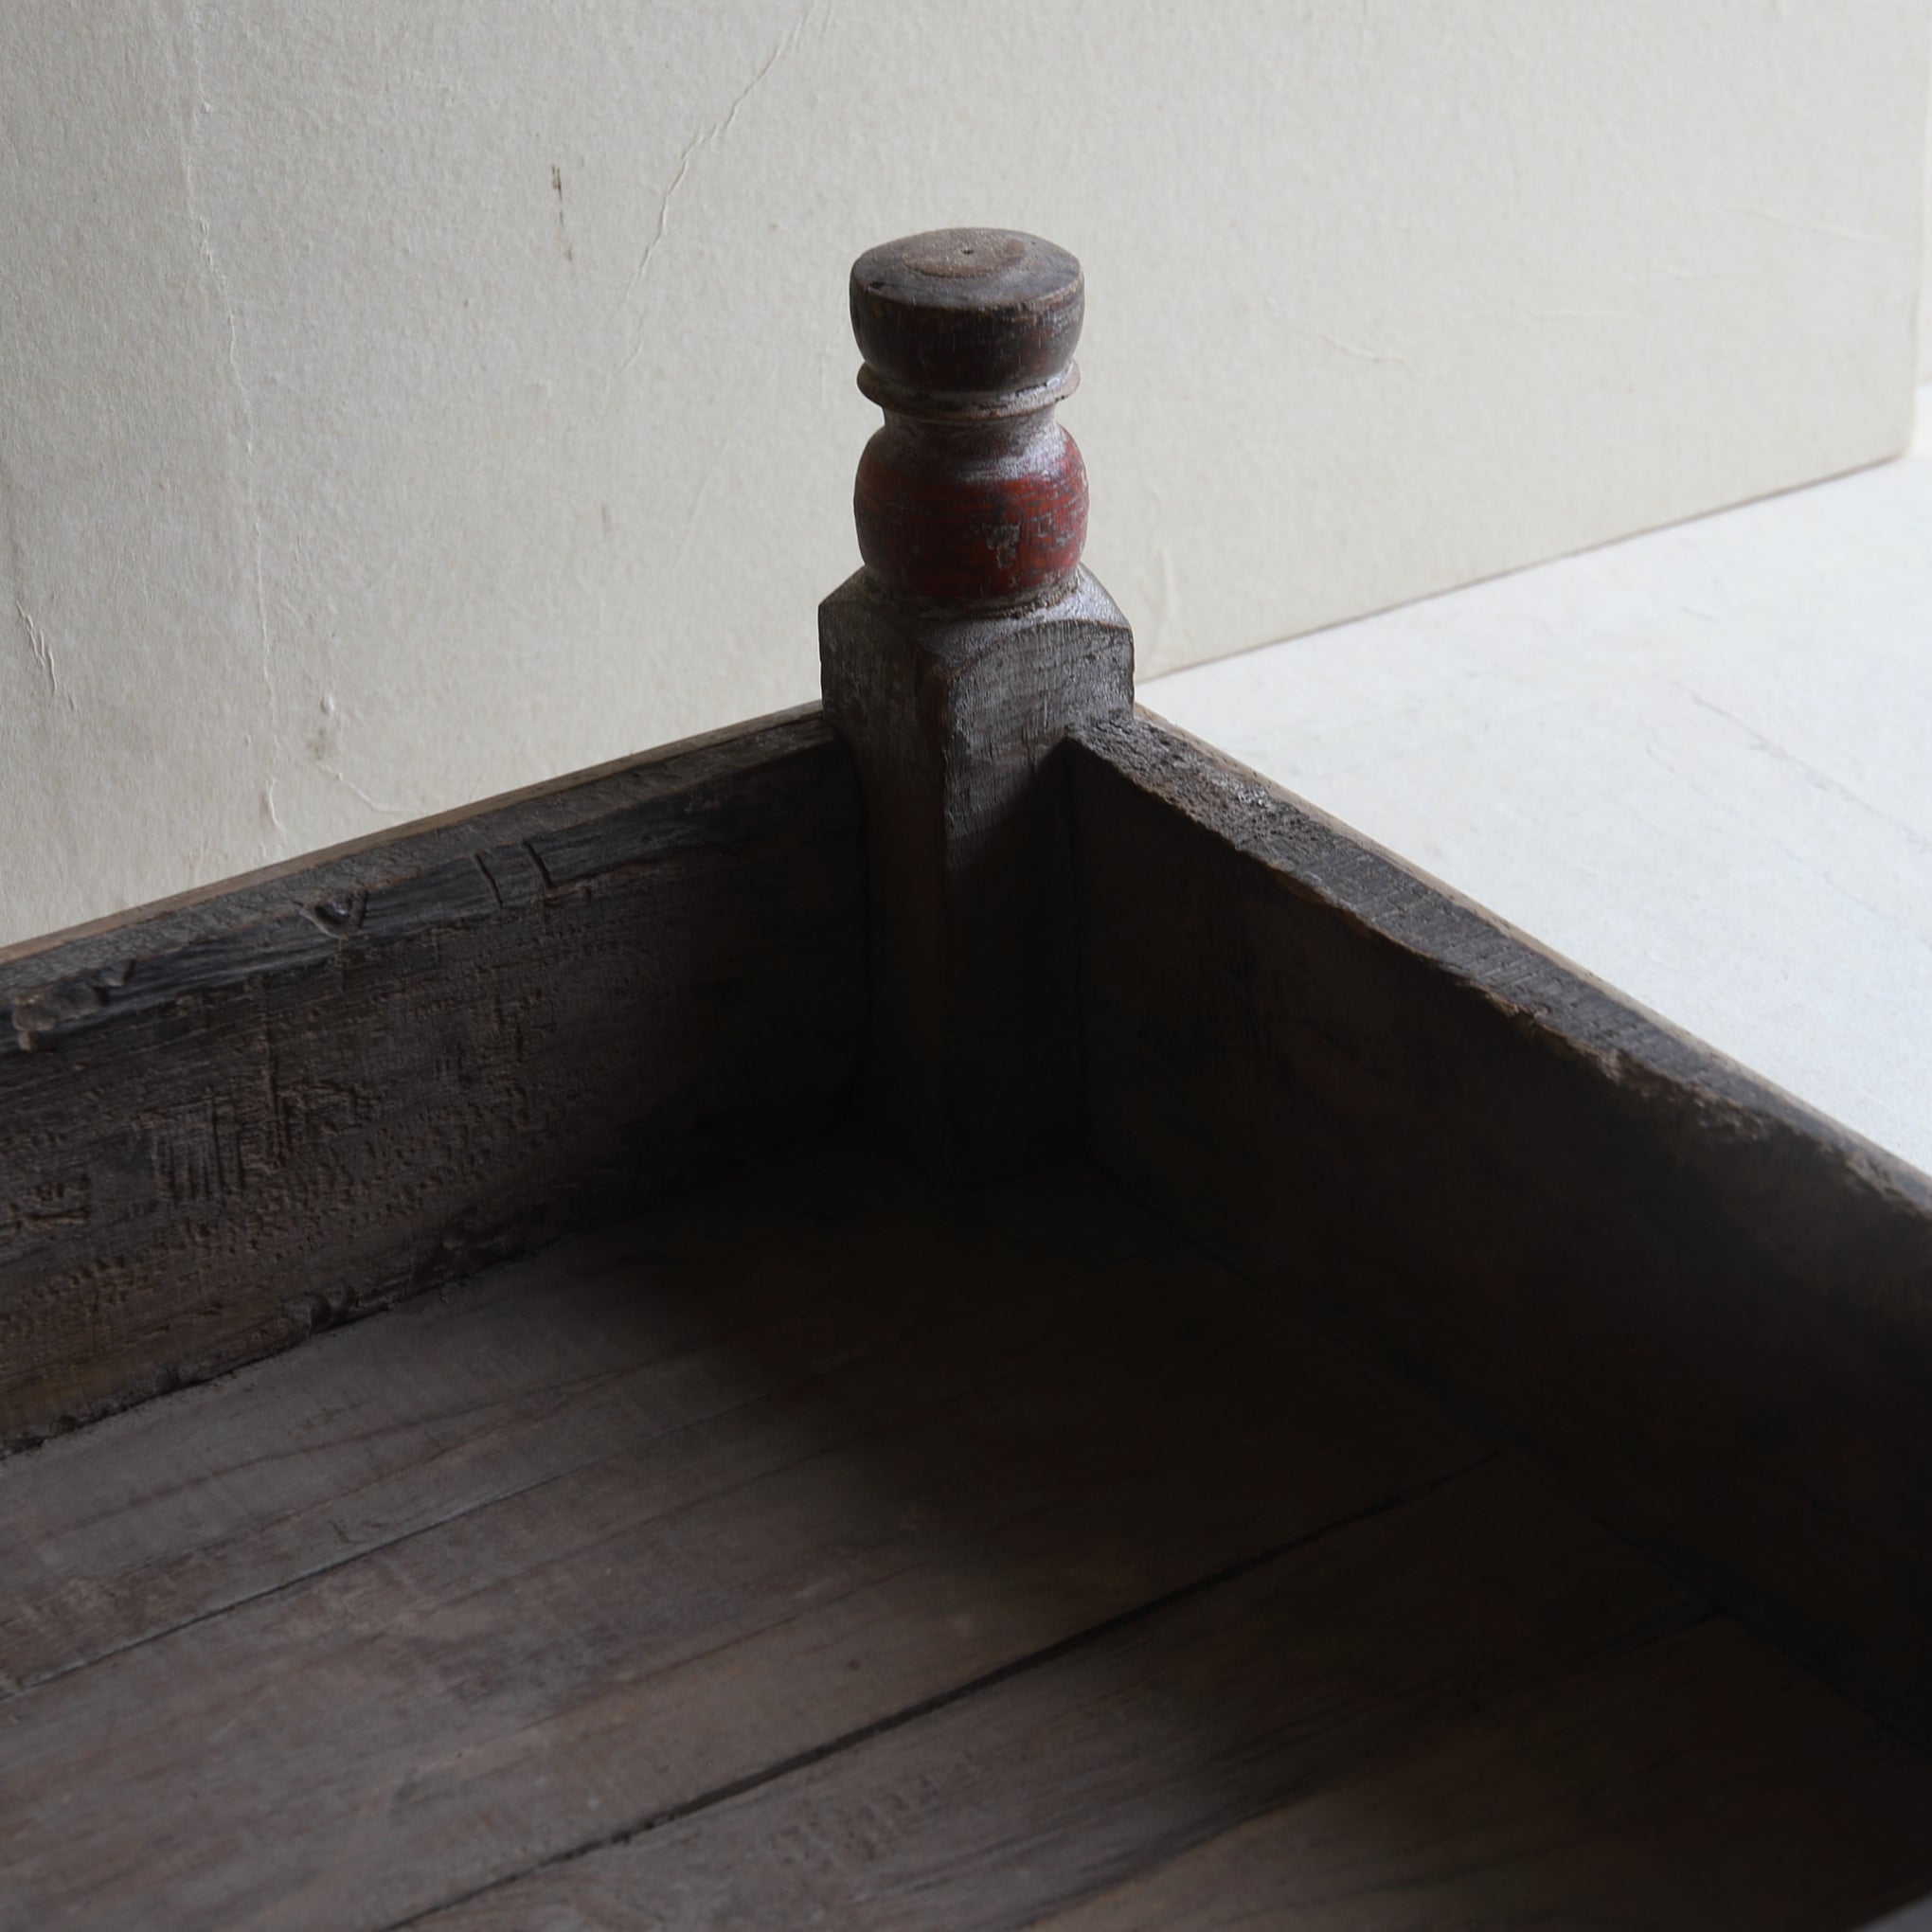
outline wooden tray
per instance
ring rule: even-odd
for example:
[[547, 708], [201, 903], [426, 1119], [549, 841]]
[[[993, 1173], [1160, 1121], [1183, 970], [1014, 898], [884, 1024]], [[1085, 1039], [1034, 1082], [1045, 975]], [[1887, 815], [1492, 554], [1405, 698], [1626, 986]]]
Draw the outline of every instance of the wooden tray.
[[861, 258], [853, 309], [886, 426], [860, 475], [865, 570], [821, 612], [828, 701], [0, 955], [0, 1925], [1853, 1925], [1932, 1887], [1931, 1191], [1925, 1182], [1246, 771], [1133, 709], [1127, 627], [1078, 562], [1086, 479], [1051, 410], [1070, 387], [1079, 267], [1034, 240], [959, 230]]

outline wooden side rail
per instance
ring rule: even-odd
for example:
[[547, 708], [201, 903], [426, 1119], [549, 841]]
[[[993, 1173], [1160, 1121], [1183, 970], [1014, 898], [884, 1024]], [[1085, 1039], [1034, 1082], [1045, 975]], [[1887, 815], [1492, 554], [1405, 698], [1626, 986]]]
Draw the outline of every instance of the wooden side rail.
[[0, 1439], [17, 1444], [252, 1357], [356, 1312], [649, 1199], [847, 1112], [864, 1010], [862, 857], [852, 767], [814, 709], [653, 753], [0, 957]]
[[1080, 728], [1073, 742], [1090, 1143], [1099, 1158], [1200, 1240], [1422, 1376], [1479, 1429], [1530, 1454], [1577, 1498], [1922, 1739], [1932, 1739], [1932, 1184], [1599, 985], [1296, 799], [1150, 718]]

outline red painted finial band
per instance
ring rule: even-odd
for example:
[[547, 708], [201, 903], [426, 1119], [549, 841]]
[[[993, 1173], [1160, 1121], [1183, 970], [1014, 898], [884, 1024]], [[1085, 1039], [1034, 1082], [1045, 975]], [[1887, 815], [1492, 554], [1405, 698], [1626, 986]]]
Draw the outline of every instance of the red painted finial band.
[[858, 385], [886, 414], [859, 465], [854, 505], [861, 553], [873, 579], [894, 594], [937, 603], [989, 609], [1049, 595], [1071, 577], [1080, 561], [1087, 523], [1087, 480], [1079, 451], [1052, 413], [1079, 383], [1072, 357], [1083, 309], [1083, 279], [1077, 260], [1052, 244], [1006, 231], [965, 229], [909, 238], [860, 257], [851, 276], [852, 324], [866, 361]]

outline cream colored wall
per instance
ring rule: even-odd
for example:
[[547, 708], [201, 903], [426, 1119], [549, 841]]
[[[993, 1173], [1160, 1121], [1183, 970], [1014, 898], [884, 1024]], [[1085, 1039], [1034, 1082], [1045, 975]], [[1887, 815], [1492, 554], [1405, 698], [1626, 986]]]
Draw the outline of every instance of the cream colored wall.
[[1932, 114], [1928, 114], [1924, 185], [1922, 207], [1923, 236], [1921, 260], [1921, 297], [1919, 311], [1919, 372], [1922, 383], [1932, 382]]
[[1087, 385], [1066, 413], [1096, 478], [1092, 561], [1136, 621], [1149, 671], [1258, 643], [1890, 454], [1907, 436], [1928, 32], [1925, 0], [1625, 0], [1615, 8], [1536, 0], [1303, 0], [1292, 5], [741, 0], [710, 6], [531, 6], [525, 0], [9, 1], [0, 35], [0, 942], [812, 694], [814, 600], [851, 568], [850, 468], [874, 419], [852, 389], [843, 274], [866, 244], [960, 220], [1031, 227], [1075, 248], [1090, 273]]

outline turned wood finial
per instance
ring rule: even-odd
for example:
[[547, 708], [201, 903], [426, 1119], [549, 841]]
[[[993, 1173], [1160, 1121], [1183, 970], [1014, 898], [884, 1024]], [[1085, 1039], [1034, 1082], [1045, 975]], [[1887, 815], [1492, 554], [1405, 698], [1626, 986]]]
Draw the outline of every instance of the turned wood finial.
[[1027, 234], [960, 228], [899, 240], [859, 257], [849, 282], [853, 327], [865, 362], [859, 387], [886, 413], [860, 463], [854, 502], [864, 566], [819, 605], [823, 717], [849, 748], [866, 803], [868, 999], [861, 1105], [878, 1129], [942, 1181], [973, 1181], [1066, 1157], [1082, 1145], [1084, 1088], [1068, 734], [1133, 711], [1133, 635], [1123, 617], [1080, 561], [1088, 507], [1084, 465], [1052, 412], [1073, 389], [1084, 290], [1080, 265], [1067, 252]]
[[1010, 230], [961, 228], [919, 234], [868, 250], [852, 266], [850, 288], [852, 327], [865, 361], [858, 386], [886, 416], [859, 464], [854, 503], [860, 550], [872, 582], [895, 596], [971, 610], [993, 610], [1052, 596], [1070, 581], [1080, 562], [1087, 522], [1087, 481], [1078, 448], [1054, 420], [1054, 408], [1079, 383], [1073, 354], [1083, 316], [1083, 276], [1076, 258], [1048, 242]]

